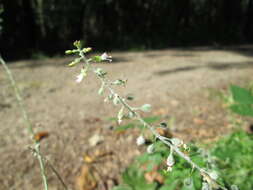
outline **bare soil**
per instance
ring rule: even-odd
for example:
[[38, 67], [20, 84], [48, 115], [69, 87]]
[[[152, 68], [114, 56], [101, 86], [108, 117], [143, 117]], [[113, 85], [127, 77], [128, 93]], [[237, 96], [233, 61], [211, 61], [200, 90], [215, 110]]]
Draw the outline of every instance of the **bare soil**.
[[[36, 132], [46, 131], [50, 136], [41, 141], [42, 151], [59, 172], [68, 186], [72, 189], [109, 189], [120, 181], [120, 174], [134, 157], [145, 151], [145, 147], [137, 147], [135, 141], [138, 134], [138, 130], [130, 130], [122, 133], [116, 132], [113, 128], [117, 127], [115, 123], [106, 119], [115, 116], [119, 108], [104, 102], [104, 98], [96, 94], [100, 85], [92, 73], [80, 84], [75, 83], [75, 77], [78, 73], [80, 68], [71, 68], [65, 67], [71, 58], [52, 58], [52, 59], [21, 61], [14, 62], [9, 65], [21, 90], [28, 113]], [[108, 77], [112, 79], [128, 78], [127, 88], [117, 87], [121, 95], [134, 94], [135, 98], [130, 104], [138, 106], [149, 102], [153, 107], [152, 112], [143, 116], [150, 116], [157, 115], [165, 122], [174, 118], [175, 122], [170, 127], [174, 136], [179, 137], [187, 141], [191, 140], [205, 142], [214, 140], [226, 134], [231, 130], [230, 117], [222, 102], [215, 96], [221, 91], [226, 91], [230, 84], [246, 84], [253, 80], [253, 46], [243, 46], [234, 48], [214, 49], [210, 48], [176, 49], [136, 52], [111, 52], [114, 59], [112, 63], [97, 64], [109, 73]], [[0, 169], [0, 190], [10, 189], [15, 190], [25, 190], [42, 189], [41, 180], [38, 162], [27, 148], [32, 145], [17, 105], [10, 85], [2, 67], [0, 71]], [[51, 190], [63, 189], [54, 174], [47, 168]], [[97, 134], [102, 142], [91, 147], [90, 138]], [[84, 188], [76, 187], [86, 183], [91, 183]], [[95, 180], [87, 180], [87, 175], [93, 176]], [[82, 169], [84, 174], [78, 178]], [[92, 166], [86, 162], [93, 162]]]

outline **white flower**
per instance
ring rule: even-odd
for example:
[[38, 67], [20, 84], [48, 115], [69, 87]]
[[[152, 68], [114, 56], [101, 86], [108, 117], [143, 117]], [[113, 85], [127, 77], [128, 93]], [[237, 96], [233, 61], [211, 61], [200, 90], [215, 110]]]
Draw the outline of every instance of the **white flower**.
[[170, 172], [172, 171], [172, 168], [175, 163], [174, 156], [173, 158], [173, 153], [171, 152], [167, 159], [166, 163], [167, 165], [167, 171]]
[[81, 73], [80, 74], [76, 76], [76, 82], [79, 83], [83, 80], [84, 76], [84, 75], [85, 74]]
[[154, 144], [152, 144], [147, 147], [147, 151], [150, 155], [151, 154], [154, 152]]
[[218, 178], [218, 173], [215, 171], [211, 171], [209, 174], [209, 175], [213, 180], [217, 180]]
[[107, 61], [111, 62], [112, 60], [112, 56], [110, 56], [106, 53], [103, 53], [101, 56], [101, 60], [103, 61]]
[[145, 139], [142, 135], [138, 137], [136, 141], [137, 145], [139, 146], [145, 144]]
[[166, 163], [168, 167], [172, 167], [175, 163], [174, 156], [173, 158], [173, 153], [170, 153], [170, 154], [167, 159]]
[[167, 172], [171, 172], [172, 171], [172, 167], [170, 166], [167, 167]]
[[177, 138], [172, 138], [171, 141], [171, 143], [177, 147], [179, 147], [183, 145], [184, 144], [183, 141]]
[[210, 190], [209, 184], [205, 182], [204, 183], [203, 181], [201, 190]]

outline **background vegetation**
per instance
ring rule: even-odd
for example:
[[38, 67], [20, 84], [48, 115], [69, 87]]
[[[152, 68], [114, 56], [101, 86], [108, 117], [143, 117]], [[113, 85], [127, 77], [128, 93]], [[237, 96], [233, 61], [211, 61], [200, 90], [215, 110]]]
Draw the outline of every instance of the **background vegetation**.
[[148, 1], [144, 0], [130, 0], [126, 1], [110, 0], [100, 0], [98, 1], [90, 0], [15, 0], [15, 1], [3, 0], [0, 4], [4, 9], [2, 16], [3, 21], [2, 24], [3, 30], [0, 39], [0, 47], [5, 57], [12, 58], [28, 57], [35, 53], [40, 52], [50, 55], [60, 53], [69, 48], [71, 43], [77, 39], [81, 39], [90, 46], [94, 46], [98, 49], [127, 49], [136, 48], [140, 49], [153, 48], [162, 48], [174, 46], [204, 45], [225, 44], [253, 42], [253, 4], [253, 0], [172, 0], [168, 1], [152, 0]]

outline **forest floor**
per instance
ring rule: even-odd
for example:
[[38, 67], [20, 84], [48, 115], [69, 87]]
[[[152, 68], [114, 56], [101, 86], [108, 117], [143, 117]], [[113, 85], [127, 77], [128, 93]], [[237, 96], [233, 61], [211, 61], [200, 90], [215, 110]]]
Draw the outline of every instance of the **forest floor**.
[[[49, 137], [42, 140], [41, 144], [43, 153], [58, 170], [65, 181], [71, 188], [76, 190], [91, 189], [97, 185], [96, 189], [109, 189], [120, 180], [120, 174], [134, 157], [145, 151], [145, 147], [139, 147], [135, 144], [136, 138], [139, 134], [138, 130], [131, 130], [124, 132], [116, 132], [117, 124], [107, 119], [111, 117], [115, 117], [119, 108], [103, 101], [103, 97], [96, 94], [100, 85], [92, 73], [80, 84], [75, 83], [75, 78], [81, 67], [70, 68], [65, 65], [72, 59], [68, 58], [55, 58], [39, 60], [27, 60], [14, 62], [9, 65], [20, 88], [29, 115], [36, 132], [45, 131], [49, 133]], [[112, 52], [113, 62], [94, 65], [102, 68], [108, 72], [108, 77], [112, 79], [128, 79], [127, 87], [117, 87], [121, 95], [133, 94], [135, 98], [130, 104], [137, 106], [147, 103], [152, 104], [152, 112], [143, 116], [159, 116], [161, 121], [166, 122], [170, 121], [171, 134], [186, 141], [209, 142], [227, 134], [231, 131], [231, 115], [224, 106], [224, 102], [219, 98], [222, 93], [226, 93], [230, 84], [244, 85], [253, 81], [253, 46], [242, 46], [241, 47], [217, 49], [207, 48], [173, 49], [154, 51], [132, 52]], [[2, 67], [0, 71], [0, 168], [0, 190], [10, 189], [15, 190], [25, 190], [42, 189], [38, 162], [32, 155], [28, 148], [31, 142], [23, 121], [10, 85]], [[47, 168], [51, 190], [62, 189], [61, 185], [51, 171]], [[87, 186], [83, 189], [75, 186], [81, 185]], [[93, 164], [86, 163], [94, 160]], [[123, 125], [129, 122], [124, 120]], [[96, 178], [88, 178], [92, 176]]]

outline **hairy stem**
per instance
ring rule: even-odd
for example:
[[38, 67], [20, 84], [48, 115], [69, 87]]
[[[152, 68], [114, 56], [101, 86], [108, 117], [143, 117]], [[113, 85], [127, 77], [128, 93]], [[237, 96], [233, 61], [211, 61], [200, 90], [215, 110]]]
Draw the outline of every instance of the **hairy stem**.
[[[187, 162], [194, 168], [197, 169], [204, 178], [213, 188], [217, 189], [219, 188], [223, 190], [226, 190], [226, 188], [225, 188], [220, 185], [219, 185], [217, 181], [211, 178], [207, 171], [203, 168], [202, 168], [192, 161], [190, 157], [186, 155], [177, 147], [170, 142], [169, 142], [167, 138], [162, 136], [158, 133], [156, 131], [154, 127], [143, 120], [143, 119], [138, 112], [135, 111], [130, 105], [126, 103], [124, 99], [115, 92], [111, 87], [111, 83], [105, 80], [105, 78], [98, 75], [94, 72], [96, 68], [92, 68], [93, 71], [97, 77], [105, 86], [110, 92], [112, 94], [118, 98], [120, 102], [128, 111], [133, 113], [136, 119], [137, 120], [145, 127], [146, 127], [151, 131], [153, 135], [167, 145], [172, 149], [173, 149], [175, 153], [182, 158]], [[80, 54], [79, 54], [87, 66], [91, 66], [89, 62], [83, 53], [83, 52], [80, 51]]]

